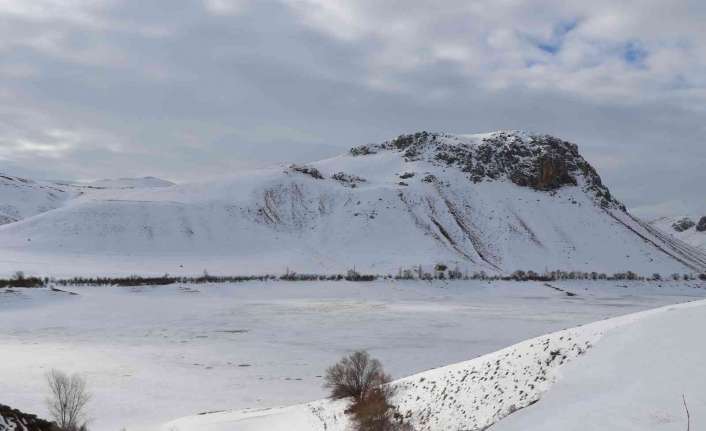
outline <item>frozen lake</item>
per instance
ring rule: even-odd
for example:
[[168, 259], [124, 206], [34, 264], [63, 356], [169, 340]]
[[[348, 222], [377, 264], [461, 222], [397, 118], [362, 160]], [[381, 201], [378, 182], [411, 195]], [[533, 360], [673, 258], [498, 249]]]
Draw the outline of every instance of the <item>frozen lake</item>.
[[705, 298], [706, 290], [699, 283], [573, 282], [534, 283], [461, 281], [453, 282], [380, 281], [369, 283], [329, 282], [256, 282], [215, 285], [191, 285], [131, 288], [105, 287], [66, 287], [77, 295], [43, 289], [0, 289], [0, 402], [46, 417], [44, 373], [51, 368], [86, 374], [94, 397], [89, 407], [93, 419], [91, 430], [104, 431], [157, 429], [162, 422], [195, 412], [297, 403], [323, 397], [322, 380], [324, 369], [348, 350], [365, 348], [381, 359], [394, 378], [469, 359], [531, 337], [580, 324], [668, 304]]

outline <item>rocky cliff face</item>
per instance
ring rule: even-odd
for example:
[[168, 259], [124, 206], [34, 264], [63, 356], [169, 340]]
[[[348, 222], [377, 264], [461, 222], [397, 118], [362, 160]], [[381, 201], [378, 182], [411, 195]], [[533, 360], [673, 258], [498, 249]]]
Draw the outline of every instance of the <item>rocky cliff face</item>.
[[702, 216], [696, 226], [696, 230], [699, 232], [706, 232], [706, 216]]
[[470, 143], [457, 136], [445, 134], [424, 132], [400, 136], [395, 139], [383, 143], [356, 147], [350, 150], [351, 156], [373, 154], [382, 151], [398, 151], [403, 153], [406, 161], [422, 160], [439, 165], [453, 166], [461, 169], [473, 183], [507, 178], [517, 185], [543, 191], [554, 191], [566, 185], [578, 185], [578, 174], [585, 178], [584, 188], [592, 193], [602, 205], [624, 209], [621, 203], [614, 199], [596, 171], [579, 153], [577, 145], [549, 135], [537, 135], [516, 131], [489, 133], [478, 142]]
[[695, 222], [693, 222], [690, 218], [686, 217], [685, 217], [678, 220], [672, 224], [672, 228], [676, 231], [679, 232], [683, 232], [695, 226]]

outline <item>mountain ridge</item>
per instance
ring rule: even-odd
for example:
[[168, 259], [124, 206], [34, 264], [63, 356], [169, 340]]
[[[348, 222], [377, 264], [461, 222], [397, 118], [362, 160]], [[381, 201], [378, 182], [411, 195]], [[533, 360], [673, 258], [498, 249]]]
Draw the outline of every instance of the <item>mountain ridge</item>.
[[[75, 270], [69, 262], [81, 258], [90, 273], [114, 270], [121, 261], [125, 266], [117, 272], [135, 271], [146, 266], [156, 273], [173, 273], [210, 271], [224, 273], [284, 272], [285, 268], [314, 272], [341, 272], [353, 267], [377, 273], [395, 273], [401, 268], [442, 263], [466, 270], [502, 273], [520, 269], [540, 272], [553, 269], [595, 271], [611, 273], [631, 270], [640, 274], [704, 271], [706, 258], [674, 239], [659, 237], [633, 218], [602, 182], [597, 172], [580, 154], [575, 144], [546, 135], [504, 131], [475, 135], [459, 135], [419, 132], [377, 144], [355, 147], [345, 154], [325, 160], [238, 173], [225, 180], [147, 188], [91, 190], [55, 209], [0, 227], [0, 270], [8, 271], [15, 262], [63, 261], [66, 276]], [[3, 265], [2, 253], [25, 257], [8, 259]], [[40, 265], [28, 263], [28, 271]]]

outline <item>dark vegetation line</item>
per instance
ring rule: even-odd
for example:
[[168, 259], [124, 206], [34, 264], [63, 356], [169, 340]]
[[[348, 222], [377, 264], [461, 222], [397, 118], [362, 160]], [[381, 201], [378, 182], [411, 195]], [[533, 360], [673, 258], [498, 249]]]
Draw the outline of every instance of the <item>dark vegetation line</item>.
[[281, 275], [267, 274], [261, 275], [221, 276], [209, 275], [205, 270], [202, 276], [173, 276], [166, 274], [162, 276], [144, 276], [134, 275], [122, 277], [89, 277], [57, 278], [26, 276], [21, 272], [16, 273], [12, 278], [0, 279], [0, 288], [32, 288], [52, 286], [70, 286], [81, 285], [104, 286], [152, 286], [178, 284], [235, 283], [253, 281], [339, 281], [368, 282], [378, 280], [420, 280], [424, 281], [441, 280], [520, 281], [530, 281], [549, 282], [561, 280], [652, 281], [670, 280], [675, 281], [706, 281], [706, 273], [696, 274], [671, 274], [667, 279], [658, 273], [646, 277], [631, 271], [610, 274], [594, 272], [568, 271], [554, 271], [541, 273], [520, 270], [508, 275], [487, 274], [483, 271], [463, 274], [459, 269], [449, 269], [446, 265], [437, 264], [432, 272], [427, 272], [420, 266], [410, 269], [400, 269], [396, 275], [386, 274], [363, 274], [351, 269], [344, 274], [324, 274], [287, 272]]

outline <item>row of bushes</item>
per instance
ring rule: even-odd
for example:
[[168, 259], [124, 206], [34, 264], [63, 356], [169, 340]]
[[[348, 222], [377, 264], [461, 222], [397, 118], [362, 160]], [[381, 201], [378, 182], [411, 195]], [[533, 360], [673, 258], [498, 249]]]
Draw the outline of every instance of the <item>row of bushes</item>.
[[483, 271], [463, 274], [459, 269], [449, 269], [444, 265], [437, 265], [432, 272], [424, 271], [421, 265], [412, 269], [400, 269], [396, 275], [363, 274], [351, 269], [344, 274], [324, 274], [287, 272], [282, 275], [213, 276], [206, 273], [198, 277], [172, 276], [166, 274], [162, 276], [148, 277], [134, 275], [125, 277], [78, 277], [59, 279], [26, 276], [20, 272], [8, 279], [0, 279], [0, 287], [43, 287], [51, 284], [64, 286], [77, 285], [106, 285], [132, 287], [139, 286], [151, 286], [177, 284], [231, 283], [254, 281], [339, 281], [368, 282], [380, 279], [411, 280], [470, 280], [493, 281], [540, 281], [545, 282], [561, 280], [655, 281], [669, 280], [678, 281], [706, 280], [706, 273], [698, 274], [672, 274], [666, 279], [658, 272], [646, 277], [631, 271], [609, 274], [596, 272], [564, 271], [554, 271], [541, 273], [518, 270], [509, 275], [488, 274]]
[[9, 279], [0, 279], [0, 287], [43, 287], [51, 284], [64, 286], [77, 285], [106, 285], [130, 287], [141, 286], [149, 286], [179, 284], [232, 283], [255, 281], [272, 281], [276, 280], [291, 281], [373, 281], [380, 278], [391, 278], [391, 276], [384, 276], [368, 274], [362, 274], [352, 270], [344, 274], [324, 274], [298, 273], [288, 271], [284, 274], [279, 276], [270, 274], [260, 275], [232, 276], [219, 276], [209, 275], [206, 271], [202, 276], [194, 277], [165, 275], [149, 277], [133, 275], [125, 277], [75, 277], [62, 279], [31, 277], [26, 277], [23, 273], [19, 272]]
[[126, 277], [77, 277], [65, 279], [53, 280], [49, 281], [59, 285], [98, 285], [135, 286], [166, 285], [178, 283], [200, 284], [207, 283], [218, 283], [277, 280], [276, 276], [270, 275], [230, 276], [215, 276], [205, 273], [201, 276], [197, 277], [183, 277], [171, 276], [167, 274], [157, 277], [144, 277], [135, 275]]
[[45, 286], [50, 280], [48, 278], [30, 277], [26, 277], [23, 272], [16, 272], [12, 278], [8, 279], [0, 279], [0, 288], [7, 287], [23, 287], [28, 288]]
[[682, 280], [686, 281], [697, 280], [706, 281], [706, 273], [696, 274], [681, 274], [675, 273], [666, 278], [657, 272], [649, 276], [644, 276], [631, 271], [621, 272], [610, 274], [600, 272], [566, 271], [557, 270], [540, 273], [533, 271], [518, 270], [508, 275], [488, 274], [484, 271], [469, 273], [462, 273], [458, 268], [449, 269], [444, 265], [440, 264], [435, 266], [433, 273], [424, 271], [421, 265], [412, 269], [400, 269], [398, 273], [394, 278], [401, 280], [437, 280], [441, 279], [458, 280], [507, 281], [540, 281], [544, 282], [562, 280], [597, 280], [620, 281], [626, 280], [633, 281], [659, 281], [667, 279], [677, 281]]

